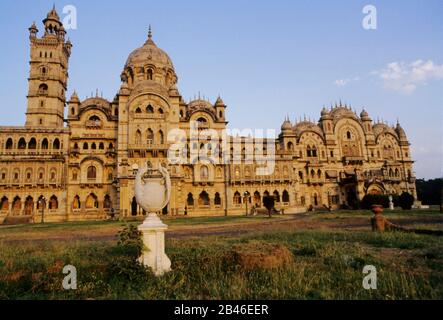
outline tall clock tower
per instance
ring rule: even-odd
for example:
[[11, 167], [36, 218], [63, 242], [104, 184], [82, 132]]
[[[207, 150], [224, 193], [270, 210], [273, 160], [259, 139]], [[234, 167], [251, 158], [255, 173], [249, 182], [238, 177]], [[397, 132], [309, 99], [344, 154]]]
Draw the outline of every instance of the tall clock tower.
[[69, 40], [65, 41], [66, 32], [54, 7], [43, 21], [45, 31], [41, 38], [38, 37], [38, 30], [35, 23], [29, 28], [30, 36], [30, 75], [28, 80], [29, 86], [27, 98], [28, 102], [26, 116], [26, 127], [35, 127], [58, 128], [64, 127], [64, 109], [66, 101], [65, 93], [66, 94], [68, 78], [68, 64], [72, 46]]

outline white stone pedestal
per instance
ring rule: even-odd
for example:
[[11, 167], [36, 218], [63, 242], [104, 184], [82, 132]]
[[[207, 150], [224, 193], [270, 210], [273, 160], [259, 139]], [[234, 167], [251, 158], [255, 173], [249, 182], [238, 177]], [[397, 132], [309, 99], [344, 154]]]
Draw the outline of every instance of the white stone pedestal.
[[149, 213], [147, 217], [144, 221], [138, 228], [138, 229], [142, 234], [143, 243], [145, 247], [139, 260], [144, 266], [151, 267], [156, 276], [160, 276], [171, 270], [171, 262], [165, 253], [165, 240], [164, 233], [168, 226], [162, 222], [158, 216], [154, 213]]

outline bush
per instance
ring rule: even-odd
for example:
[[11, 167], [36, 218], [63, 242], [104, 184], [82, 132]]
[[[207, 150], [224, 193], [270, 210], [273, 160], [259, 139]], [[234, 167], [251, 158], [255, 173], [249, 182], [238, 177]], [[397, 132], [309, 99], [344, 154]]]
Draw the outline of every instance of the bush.
[[263, 203], [265, 207], [268, 211], [269, 215], [270, 218], [271, 216], [271, 210], [274, 208], [275, 204], [275, 197], [273, 196], [264, 196], [263, 199]]
[[412, 195], [406, 192], [404, 192], [400, 195], [399, 200], [399, 204], [402, 208], [404, 210], [411, 210], [413, 204], [415, 199], [414, 198]]
[[360, 204], [362, 209], [371, 209], [372, 205], [377, 204], [377, 205], [381, 205], [385, 208], [389, 208], [389, 197], [388, 195], [376, 194], [369, 194], [365, 195]]

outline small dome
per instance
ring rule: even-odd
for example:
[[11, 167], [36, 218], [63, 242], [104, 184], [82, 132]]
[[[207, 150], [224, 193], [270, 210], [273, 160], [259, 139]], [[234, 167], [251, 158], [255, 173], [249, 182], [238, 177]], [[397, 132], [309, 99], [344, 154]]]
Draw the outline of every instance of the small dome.
[[367, 112], [364, 108], [360, 114], [360, 117], [363, 118], [368, 118], [369, 116], [368, 112]]
[[223, 101], [220, 96], [219, 96], [216, 101], [215, 104], [215, 106], [225, 106], [224, 102]]
[[292, 129], [292, 125], [290, 121], [289, 120], [285, 120], [282, 125], [281, 128], [281, 130], [290, 130]]
[[407, 141], [407, 137], [405, 132], [403, 128], [401, 126], [399, 122], [398, 121], [395, 129], [395, 130], [398, 135], [398, 136], [401, 142], [402, 141]]
[[328, 110], [325, 108], [323, 108], [321, 112], [321, 116], [325, 116], [329, 114]]
[[70, 102], [79, 102], [79, 98], [76, 92], [77, 91], [74, 91], [70, 98]]

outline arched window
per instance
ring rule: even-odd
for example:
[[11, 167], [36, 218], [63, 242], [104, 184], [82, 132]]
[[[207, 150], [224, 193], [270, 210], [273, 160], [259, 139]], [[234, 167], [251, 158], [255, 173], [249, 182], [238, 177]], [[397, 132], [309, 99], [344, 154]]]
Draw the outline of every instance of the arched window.
[[100, 142], [99, 147], [100, 150], [104, 150], [104, 143], [102, 142]]
[[290, 202], [289, 194], [287, 190], [284, 190], [282, 196], [282, 200], [285, 204], [286, 203]]
[[215, 193], [214, 201], [214, 205], [221, 205], [221, 198], [219, 193], [217, 193], [219, 192]]
[[71, 115], [75, 115], [75, 108], [71, 108]]
[[288, 142], [287, 144], [287, 148], [289, 151], [293, 151], [293, 143], [292, 142]]
[[183, 115], [183, 110], [180, 110], [180, 118], [183, 118], [184, 114]]
[[31, 138], [28, 144], [28, 149], [32, 149], [33, 150], [37, 148], [37, 143], [35, 138]]
[[274, 199], [275, 197], [275, 202], [280, 202], [280, 196], [278, 191], [276, 189], [273, 193]]
[[38, 93], [40, 95], [47, 95], [48, 93], [48, 85], [44, 84], [42, 84], [39, 86]]
[[86, 209], [98, 209], [99, 205], [98, 203], [98, 199], [96, 195], [92, 193], [90, 194], [89, 194], [86, 200], [85, 205]]
[[90, 180], [96, 179], [97, 175], [97, 171], [95, 166], [89, 166], [87, 170], [87, 179], [92, 179]]
[[48, 206], [50, 210], [53, 210], [58, 209], [58, 200], [56, 196], [54, 195], [50, 198], [49, 202], [49, 206]]
[[58, 138], [56, 138], [53, 143], [53, 149], [58, 150], [60, 149], [60, 142]]
[[153, 114], [154, 112], [154, 107], [153, 109], [152, 105], [148, 105], [146, 108], [146, 112], [149, 114]]
[[42, 210], [46, 208], [46, 200], [42, 194], [38, 199], [37, 202], [37, 210]]
[[26, 145], [26, 140], [24, 138], [20, 138], [19, 142], [18, 143], [18, 149], [26, 149], [27, 143]]
[[97, 149], [96, 144], [94, 141], [91, 145], [91, 149], [94, 150], [96, 150]]
[[187, 205], [190, 206], [194, 206], [194, 201], [192, 193], [189, 193], [187, 197]]
[[147, 80], [153, 80], [153, 71], [152, 69], [148, 69], [147, 72]]
[[147, 134], [147, 143], [148, 145], [152, 145], [154, 142], [154, 133], [152, 129], [148, 129]]
[[162, 130], [159, 130], [159, 142], [160, 144], [164, 144], [164, 135]]
[[351, 134], [350, 131], [347, 131], [346, 135], [348, 140], [351, 140], [352, 136], [351, 138]]
[[299, 179], [302, 180], [303, 180], [303, 172], [301, 171], [299, 171], [298, 175], [299, 173]]
[[159, 114], [164, 114], [164, 112], [162, 108], [159, 108], [158, 110]]
[[112, 203], [111, 199], [109, 195], [105, 195], [103, 205], [104, 209], [111, 209], [112, 207]]
[[312, 155], [311, 148], [309, 144], [307, 147], [307, 157], [311, 157]]
[[323, 176], [322, 175], [320, 168], [317, 172], [317, 175], [319, 179]]
[[41, 143], [41, 147], [43, 150], [47, 150], [49, 147], [49, 143], [47, 138], [44, 138]]
[[140, 107], [136, 108], [135, 113], [137, 114], [141, 114], [142, 112], [140, 108], [138, 108]]
[[80, 197], [77, 194], [74, 198], [72, 207], [75, 211], [75, 209], [80, 209], [81, 207]]
[[113, 143], [110, 143], [108, 148], [111, 150], [115, 149], [114, 148]]
[[316, 146], [313, 146], [311, 151], [312, 155], [312, 157], [317, 157], [317, 150]]
[[88, 143], [85, 142], [83, 145], [83, 149], [86, 150], [90, 149], [89, 148]]
[[260, 206], [261, 202], [261, 197], [259, 192], [257, 191], [255, 191], [254, 194], [254, 203], [256, 206]]
[[0, 210], [3, 211], [8, 211], [9, 209], [9, 201], [7, 197], [5, 196], [1, 199], [0, 204]]
[[96, 122], [101, 121], [100, 117], [97, 116], [97, 115], [93, 115], [88, 119], [91, 121], [92, 121]]
[[137, 130], [135, 136], [135, 141], [136, 145], [140, 145], [141, 143], [141, 131], [139, 130]]
[[236, 191], [233, 198], [233, 203], [239, 205], [237, 204], [241, 204], [241, 196], [239, 192], [237, 191]]
[[207, 166], [203, 165], [202, 167], [201, 165], [200, 172], [200, 178], [203, 180], [207, 180], [209, 177], [209, 171]]
[[202, 191], [199, 196], [199, 198], [198, 202], [199, 206], [208, 206], [210, 203], [209, 196], [207, 192], [203, 191]]
[[12, 210], [13, 214], [17, 215], [20, 214], [22, 208], [22, 204], [21, 199], [19, 196], [16, 196], [13, 201], [12, 206]]
[[72, 180], [75, 181], [77, 180], [78, 176], [78, 174], [76, 170], [74, 170], [72, 174]]
[[13, 147], [13, 142], [12, 138], [8, 138], [6, 142], [5, 148], [8, 150], [12, 149]]

